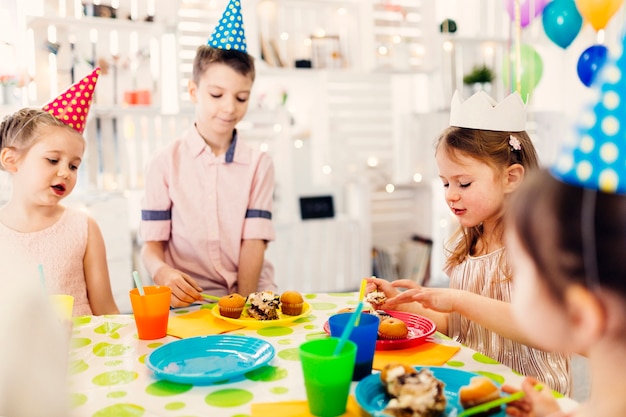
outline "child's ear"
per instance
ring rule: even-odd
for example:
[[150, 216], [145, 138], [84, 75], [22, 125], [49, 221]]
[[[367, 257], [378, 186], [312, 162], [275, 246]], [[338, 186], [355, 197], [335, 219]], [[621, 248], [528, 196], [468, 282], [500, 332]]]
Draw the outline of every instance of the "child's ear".
[[18, 157], [17, 153], [15, 149], [11, 147], [4, 147], [0, 153], [0, 163], [4, 169], [8, 172], [17, 172], [17, 165]]
[[581, 353], [585, 353], [588, 347], [602, 337], [606, 326], [606, 314], [600, 299], [592, 292], [580, 285], [575, 284], [568, 287], [565, 292], [565, 300], [568, 318], [571, 330], [572, 350]]
[[525, 168], [520, 164], [514, 164], [506, 168], [505, 175], [505, 192], [511, 192], [515, 190], [522, 182], [524, 178], [525, 172]]
[[197, 85], [193, 80], [189, 80], [188, 83], [188, 91], [192, 102], [195, 103], [197, 102], [197, 96], [196, 98], [197, 90]]

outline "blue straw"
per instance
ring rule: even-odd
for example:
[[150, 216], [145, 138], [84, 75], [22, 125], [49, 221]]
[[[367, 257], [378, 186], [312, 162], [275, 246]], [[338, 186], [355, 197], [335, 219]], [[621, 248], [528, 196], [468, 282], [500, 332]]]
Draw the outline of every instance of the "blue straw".
[[46, 290], [46, 287], [44, 273], [43, 266], [42, 264], [38, 264], [38, 268], [40, 281], [43, 289]]
[[139, 293], [142, 296], [146, 295], [145, 294], [141, 280], [137, 271], [133, 271], [132, 275]]
[[334, 352], [334, 356], [338, 356], [343, 348], [351, 333], [355, 325], [357, 319], [360, 315], [363, 307], [363, 300], [360, 300], [355, 310], [351, 316], [348, 322], [341, 335], [338, 343]]

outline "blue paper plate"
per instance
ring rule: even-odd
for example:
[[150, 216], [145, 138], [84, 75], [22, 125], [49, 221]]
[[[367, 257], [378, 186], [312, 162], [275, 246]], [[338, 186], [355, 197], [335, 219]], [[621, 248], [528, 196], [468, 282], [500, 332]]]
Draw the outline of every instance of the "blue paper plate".
[[178, 383], [201, 385], [231, 379], [258, 368], [269, 362], [275, 356], [275, 350], [272, 345], [263, 340], [246, 336], [226, 335], [211, 335], [184, 339], [169, 343], [158, 348], [149, 355], [146, 361], [148, 368], [152, 370], [157, 378]]
[[[480, 375], [473, 373], [452, 368], [438, 367], [426, 367], [431, 370], [434, 376], [445, 383], [444, 391], [447, 401], [446, 409], [444, 415], [445, 416], [449, 415], [455, 408], [459, 414], [463, 409], [458, 398], [458, 393], [460, 388], [470, 383], [470, 379]], [[379, 373], [368, 376], [359, 382], [355, 391], [356, 400], [363, 409], [363, 410], [372, 415], [381, 411], [385, 408], [390, 399], [385, 389], [380, 380]], [[501, 412], [491, 416], [498, 417], [506, 417], [504, 407]], [[415, 367], [415, 369], [421, 369], [421, 367]]]

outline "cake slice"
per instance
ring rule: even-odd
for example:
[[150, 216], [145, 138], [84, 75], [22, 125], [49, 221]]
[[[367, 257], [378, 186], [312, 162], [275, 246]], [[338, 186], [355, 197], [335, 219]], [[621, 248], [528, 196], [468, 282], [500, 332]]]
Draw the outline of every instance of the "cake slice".
[[445, 383], [435, 378], [431, 371], [426, 368], [417, 371], [405, 365], [399, 364], [389, 364], [381, 373], [381, 377], [388, 393], [392, 397], [384, 410], [387, 414], [396, 417], [439, 417], [443, 415], [447, 402], [444, 391]]
[[257, 292], [249, 294], [247, 300], [249, 304], [247, 311], [249, 316], [259, 320], [275, 320], [279, 318], [278, 313], [278, 309], [280, 305], [280, 297], [272, 292], [270, 291], [265, 291], [261, 292]]

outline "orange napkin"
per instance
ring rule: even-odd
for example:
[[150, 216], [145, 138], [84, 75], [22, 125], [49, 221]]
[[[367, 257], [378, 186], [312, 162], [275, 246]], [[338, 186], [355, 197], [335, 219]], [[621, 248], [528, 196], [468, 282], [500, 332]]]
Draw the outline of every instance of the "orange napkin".
[[397, 362], [415, 365], [424, 365], [439, 366], [443, 365], [459, 351], [461, 347], [443, 345], [432, 342], [427, 342], [416, 347], [408, 349], [376, 351], [374, 356], [373, 365], [373, 369], [382, 370], [383, 367], [389, 363]]
[[243, 326], [236, 325], [216, 318], [212, 313], [210, 309], [201, 309], [191, 313], [178, 316], [170, 317], [168, 321], [168, 325], [167, 334], [176, 337], [185, 338], [225, 333], [231, 331], [243, 328]]
[[[251, 406], [251, 417], [265, 417], [269, 416], [276, 417], [313, 417], [313, 415], [309, 412], [307, 400], [303, 401], [294, 401], [263, 403], [253, 403]], [[348, 399], [346, 412], [340, 417], [361, 417], [361, 409], [354, 397], [351, 394]]]

